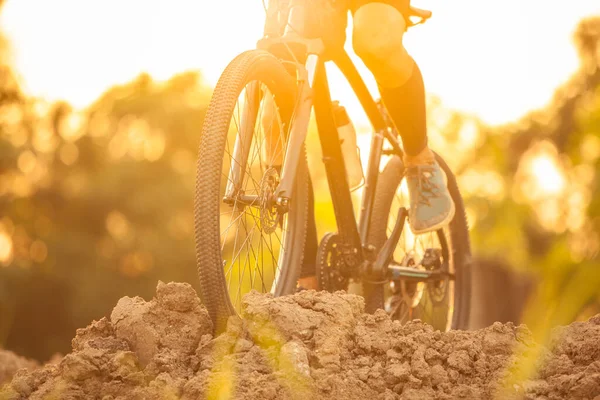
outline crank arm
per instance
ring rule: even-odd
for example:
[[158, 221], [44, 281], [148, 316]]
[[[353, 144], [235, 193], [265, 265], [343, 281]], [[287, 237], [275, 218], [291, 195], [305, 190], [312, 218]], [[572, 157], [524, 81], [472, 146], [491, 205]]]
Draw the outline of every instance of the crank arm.
[[393, 254], [405, 225], [405, 222], [408, 215], [408, 210], [403, 207], [399, 209], [398, 216], [396, 223], [391, 234], [380, 250], [372, 270], [374, 276], [381, 277], [392, 259]]
[[432, 280], [437, 281], [447, 278], [451, 280], [455, 280], [454, 274], [450, 274], [444, 271], [440, 270], [429, 271], [425, 270], [418, 270], [414, 268], [403, 266], [393, 263], [388, 266], [388, 270], [391, 272], [393, 280], [400, 280], [417, 282], [428, 281]]

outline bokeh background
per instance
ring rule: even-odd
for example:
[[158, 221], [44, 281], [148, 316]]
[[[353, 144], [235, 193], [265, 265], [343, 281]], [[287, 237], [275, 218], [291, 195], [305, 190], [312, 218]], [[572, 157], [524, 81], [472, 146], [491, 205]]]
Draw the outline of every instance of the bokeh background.
[[[261, 0], [179, 1], [139, 0], [0, 0], [0, 346], [44, 362], [56, 352], [67, 353], [76, 329], [108, 314], [121, 295], [151, 297], [157, 281], [186, 281], [197, 287], [192, 216], [195, 159], [201, 125], [214, 85], [224, 67], [237, 53], [253, 47], [261, 33], [264, 14]], [[415, 5], [434, 10], [434, 19], [407, 34], [407, 46], [422, 68], [428, 90], [430, 138], [433, 148], [443, 154], [457, 175], [467, 207], [476, 266], [472, 328], [481, 327], [498, 320], [526, 321], [538, 336], [553, 326], [600, 313], [600, 198], [597, 194], [600, 181], [600, 4], [595, 0], [571, 2], [532, 0], [460, 0], [444, 2], [422, 0]], [[314, 129], [308, 141], [320, 233], [335, 229]], [[355, 98], [335, 70], [331, 70], [334, 95], [349, 109], [363, 147], [368, 145], [369, 128]], [[376, 93], [376, 86], [369, 76], [369, 87]]]

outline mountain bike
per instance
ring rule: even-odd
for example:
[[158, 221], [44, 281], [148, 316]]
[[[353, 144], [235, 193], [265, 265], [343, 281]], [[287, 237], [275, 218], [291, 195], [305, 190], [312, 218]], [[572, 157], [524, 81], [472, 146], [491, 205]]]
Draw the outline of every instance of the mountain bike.
[[[440, 155], [436, 156], [447, 177], [447, 183], [456, 207], [455, 217], [448, 226], [435, 232], [416, 236], [411, 233], [407, 220], [408, 199], [402, 160], [403, 152], [397, 128], [391, 121], [382, 103], [373, 98], [353, 62], [343, 48], [345, 38], [333, 40], [312, 28], [332, 25], [334, 20], [323, 14], [331, 3], [320, 0], [271, 0], [268, 5], [264, 37], [258, 41], [257, 49], [241, 53], [226, 68], [216, 86], [204, 120], [199, 149], [195, 198], [195, 234], [201, 298], [206, 306], [218, 332], [223, 331], [230, 316], [239, 314], [243, 307], [243, 295], [253, 290], [278, 296], [295, 293], [305, 250], [310, 184], [305, 145], [312, 109], [315, 117], [338, 232], [326, 234], [320, 242], [316, 260], [319, 288], [330, 291], [348, 290], [350, 284], [360, 288], [369, 312], [381, 307], [393, 318], [403, 322], [418, 318], [441, 330], [467, 328], [471, 293], [471, 254], [464, 205], [454, 176]], [[341, 144], [334, 118], [325, 62], [333, 62], [351, 85], [373, 128], [358, 221], [355, 215]], [[430, 12], [411, 8], [418, 19], [413, 25], [424, 22], [431, 16]], [[307, 17], [327, 18], [327, 22], [311, 20]]]

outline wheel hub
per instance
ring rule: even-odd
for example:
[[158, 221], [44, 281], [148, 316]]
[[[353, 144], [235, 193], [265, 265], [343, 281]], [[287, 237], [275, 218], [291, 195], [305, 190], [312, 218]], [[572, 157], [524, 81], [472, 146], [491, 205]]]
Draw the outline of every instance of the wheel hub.
[[[446, 275], [446, 278], [434, 281], [430, 281], [427, 286], [431, 301], [437, 304], [444, 301], [447, 292], [449, 279]], [[442, 249], [430, 249], [432, 248], [426, 249], [421, 265], [427, 270], [431, 271], [444, 269], [444, 266], [442, 260]]]
[[[411, 308], [415, 308], [420, 302], [422, 298], [425, 285], [423, 282], [408, 282], [404, 280], [391, 282], [394, 286], [399, 283], [399, 293], [404, 303]], [[405, 255], [402, 265], [416, 269], [424, 269], [422, 265], [416, 260], [416, 255], [413, 250]]]
[[[392, 318], [401, 319], [403, 315], [410, 314], [411, 309], [416, 308], [422, 300], [426, 287], [432, 300], [437, 303], [444, 300], [447, 289], [447, 279], [444, 280], [423, 282], [411, 282], [400, 279], [395, 279], [390, 282], [390, 287], [392, 294], [386, 301], [385, 307]], [[418, 261], [416, 253], [413, 250], [406, 254], [401, 264], [402, 266], [421, 270], [434, 271], [442, 268], [442, 253], [441, 249], [434, 249], [430, 248], [425, 250], [422, 260]]]
[[260, 204], [260, 219], [263, 232], [269, 234], [275, 231], [281, 219], [281, 215], [278, 209], [276, 199], [275, 192], [279, 184], [279, 174], [275, 168], [269, 168], [264, 174], [260, 184], [260, 196], [259, 200]]

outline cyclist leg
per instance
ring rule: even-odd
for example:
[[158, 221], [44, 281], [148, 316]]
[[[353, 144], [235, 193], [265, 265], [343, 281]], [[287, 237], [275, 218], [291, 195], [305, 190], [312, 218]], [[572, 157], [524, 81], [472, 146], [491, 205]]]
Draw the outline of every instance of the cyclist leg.
[[405, 150], [410, 155], [415, 156], [425, 149], [427, 142], [425, 114], [425, 92], [422, 78], [418, 66], [403, 46], [403, 36], [406, 30], [407, 22], [405, 15], [408, 11], [408, 1], [398, 0], [381, 1], [355, 0], [357, 6], [353, 11], [353, 46], [355, 51], [374, 75], [378, 83], [382, 97], [395, 123], [402, 128], [401, 132]]
[[448, 223], [454, 215], [454, 205], [445, 184], [443, 173], [435, 161], [434, 155], [427, 145], [425, 90], [420, 69], [403, 46], [403, 36], [407, 27], [407, 20], [410, 4], [409, 0], [352, 0], [353, 24], [353, 45], [355, 51], [374, 75], [378, 83], [383, 100], [390, 115], [400, 132], [405, 150], [404, 162], [406, 166], [411, 205], [409, 213], [410, 226], [414, 233], [422, 233], [435, 230]]

